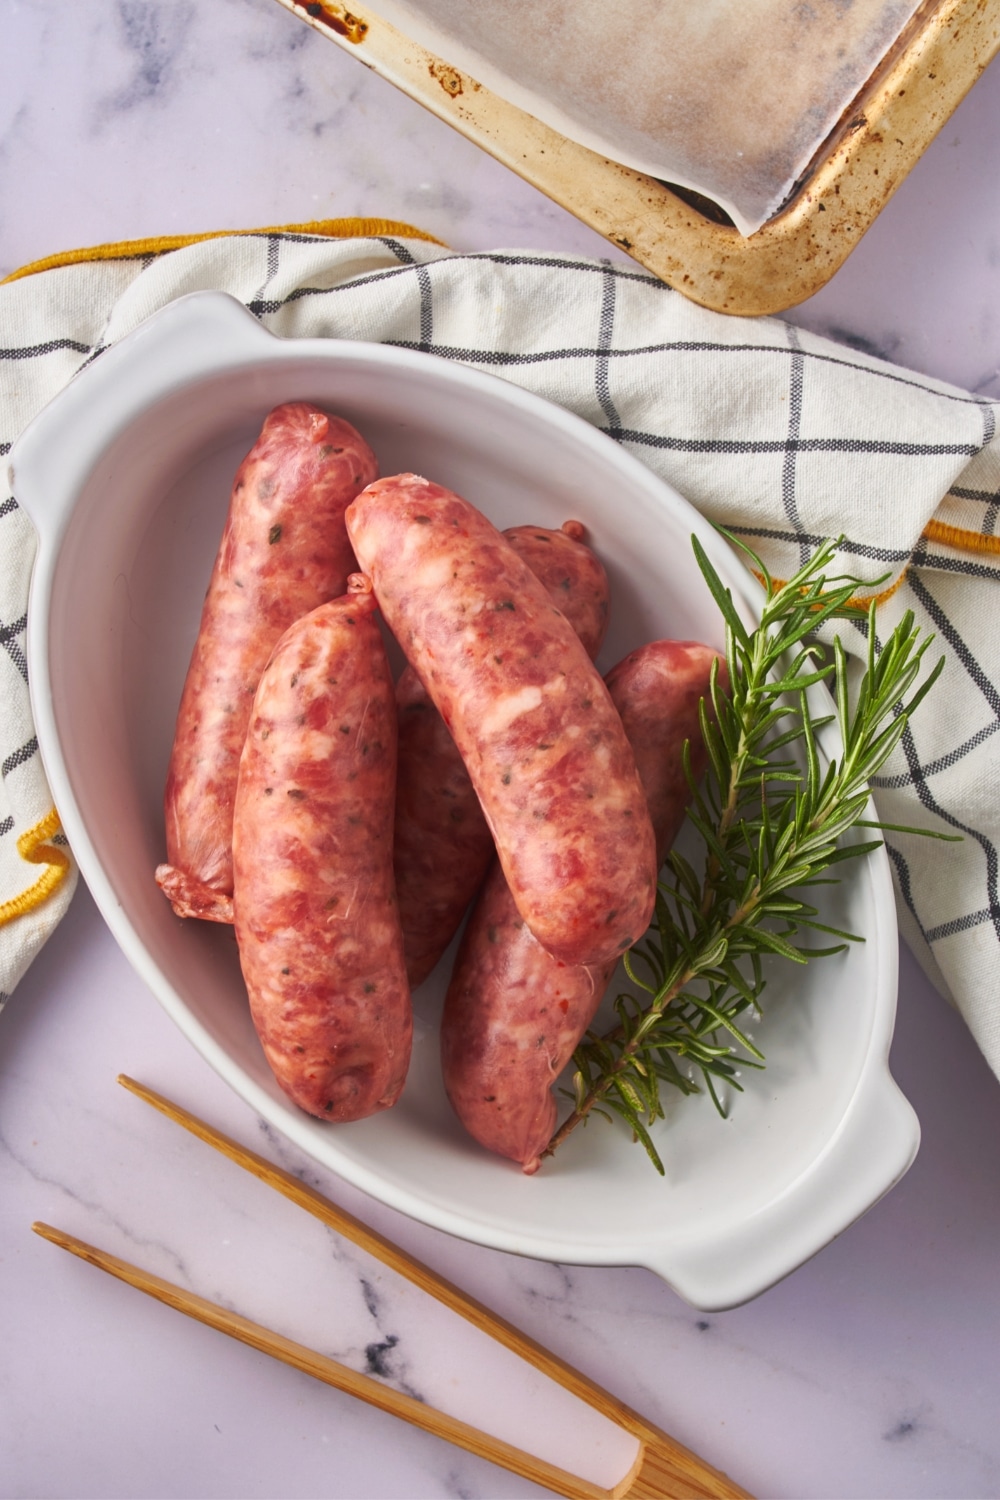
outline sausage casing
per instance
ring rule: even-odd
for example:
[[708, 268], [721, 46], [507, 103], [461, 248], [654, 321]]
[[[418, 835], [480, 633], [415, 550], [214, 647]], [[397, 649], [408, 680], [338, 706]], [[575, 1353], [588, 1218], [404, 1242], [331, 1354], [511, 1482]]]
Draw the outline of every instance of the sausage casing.
[[[534, 1172], [555, 1127], [556, 1105], [551, 1089], [593, 1018], [615, 969], [614, 960], [599, 966], [562, 965], [541, 947], [519, 916], [500, 868], [495, 864], [469, 919], [445, 1002], [441, 1032], [442, 1065], [446, 1091], [462, 1123], [484, 1147], [521, 1163], [526, 1173]], [[690, 740], [692, 772], [699, 778], [707, 762], [699, 724], [699, 701], [708, 694], [714, 650], [692, 642], [656, 641], [633, 652], [608, 673], [607, 683], [632, 745], [648, 799], [661, 862], [679, 831], [690, 795], [682, 755], [684, 740]]]
[[518, 909], [542, 945], [567, 962], [602, 963], [627, 948], [647, 927], [655, 899], [655, 840], [634, 758], [610, 695], [568, 622], [521, 558], [482, 514], [460, 497], [418, 476], [402, 474], [370, 485], [348, 508], [347, 525], [359, 562], [371, 579], [384, 616], [453, 736], [471, 777]]
[[326, 1120], [357, 1120], [393, 1104], [403, 1087], [410, 1055], [412, 1020], [392, 874], [392, 817], [396, 762], [396, 718], [392, 679], [370, 591], [334, 599], [291, 626], [277, 645], [258, 686], [239, 771], [233, 834], [235, 932], [255, 1025], [269, 1063], [284, 1091], [305, 1111]]
[[356, 564], [343, 521], [347, 504], [378, 472], [374, 453], [351, 425], [307, 402], [291, 402], [273, 409], [235, 477], [230, 505], [180, 703], [164, 798], [168, 863], [159, 867], [156, 878], [179, 914], [231, 921], [232, 863], [232, 821], [238, 766], [257, 683], [274, 645], [292, 622], [343, 591]]
[[542, 583], [550, 597], [569, 622], [591, 661], [595, 660], [604, 641], [609, 621], [609, 583], [603, 564], [588, 544], [586, 528], [578, 520], [567, 520], [560, 529], [549, 529], [531, 525], [524, 525], [505, 529], [502, 535]]
[[[495, 857], [493, 840], [458, 747], [412, 666], [406, 666], [396, 686], [399, 732], [399, 750], [394, 840], [394, 865], [408, 975], [413, 988], [429, 976], [451, 941]], [[567, 521], [560, 530], [521, 525], [502, 533], [540, 581], [581, 640], [590, 658], [596, 657], [607, 629], [609, 596], [607, 576], [601, 562], [585, 542], [586, 530], [578, 521]]]

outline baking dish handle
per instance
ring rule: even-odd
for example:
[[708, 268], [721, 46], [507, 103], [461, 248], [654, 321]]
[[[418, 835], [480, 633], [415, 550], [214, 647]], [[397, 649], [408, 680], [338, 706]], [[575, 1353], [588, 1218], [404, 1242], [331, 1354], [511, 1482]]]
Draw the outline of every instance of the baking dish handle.
[[758, 1295], [809, 1259], [890, 1191], [912, 1164], [920, 1142], [920, 1126], [914, 1110], [887, 1070], [870, 1073], [859, 1089], [841, 1125], [823, 1155], [778, 1198], [722, 1238], [671, 1246], [666, 1255], [645, 1257], [643, 1263], [670, 1284], [686, 1300], [699, 1309], [712, 1312], [730, 1309]]
[[189, 377], [193, 365], [207, 376], [244, 364], [278, 342], [237, 299], [223, 292], [201, 291], [187, 294], [170, 303], [115, 344], [89, 359], [68, 384], [39, 412], [13, 445], [7, 468], [11, 491], [34, 525], [43, 552], [57, 547], [79, 492], [103, 451], [148, 407]]

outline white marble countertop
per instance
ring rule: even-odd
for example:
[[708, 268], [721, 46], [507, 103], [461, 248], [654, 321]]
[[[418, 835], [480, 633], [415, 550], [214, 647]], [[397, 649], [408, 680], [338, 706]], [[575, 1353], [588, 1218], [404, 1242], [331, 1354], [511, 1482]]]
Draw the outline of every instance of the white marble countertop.
[[[44, 1218], [435, 1402], [450, 1401], [473, 1419], [499, 1410], [514, 1441], [530, 1442], [532, 1425], [583, 1451], [571, 1422], [532, 1396], [503, 1358], [381, 1270], [116, 1087], [117, 1072], [128, 1071], [293, 1170], [557, 1351], [760, 1496], [981, 1497], [1000, 1495], [1000, 1316], [996, 1247], [1000, 1240], [1000, 1090], [964, 1029], [903, 952], [893, 1071], [921, 1118], [924, 1140], [914, 1168], [891, 1194], [810, 1263], [747, 1307], [709, 1317], [692, 1310], [649, 1272], [546, 1265], [471, 1246], [404, 1219], [339, 1183], [266, 1129], [188, 1045], [129, 967], [82, 887], [63, 925], [18, 988], [0, 1020], [0, 1494], [15, 1497], [502, 1497], [544, 1493], [151, 1302], [32, 1236], [30, 1222]], [[83, 8], [52, 0], [0, 0], [5, 86], [0, 101], [0, 274], [57, 250], [120, 239], [358, 214], [408, 220], [461, 249], [529, 247], [605, 256], [604, 242], [268, 0], [92, 0]], [[792, 316], [798, 323], [1000, 398], [1000, 185], [994, 159], [1000, 132], [1000, 72], [995, 65], [962, 106], [835, 280]]]

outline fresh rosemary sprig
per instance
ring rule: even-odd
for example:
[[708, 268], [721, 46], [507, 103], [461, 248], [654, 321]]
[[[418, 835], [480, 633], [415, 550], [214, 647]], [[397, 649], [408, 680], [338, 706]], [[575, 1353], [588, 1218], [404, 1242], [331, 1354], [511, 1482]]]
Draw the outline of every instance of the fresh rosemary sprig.
[[[549, 1142], [549, 1155], [592, 1113], [623, 1118], [662, 1175], [664, 1169], [647, 1127], [663, 1114], [659, 1087], [666, 1082], [684, 1093], [698, 1092], [697, 1073], [722, 1113], [719, 1084], [738, 1089], [737, 1066], [762, 1067], [764, 1059], [741, 1025], [744, 1014], [758, 1015], [766, 959], [774, 954], [800, 964], [839, 952], [857, 936], [825, 925], [801, 892], [813, 885], [830, 883], [830, 867], [880, 848], [881, 840], [842, 842], [850, 829], [883, 827], [867, 818], [868, 782], [889, 757], [913, 712], [941, 674], [943, 657], [914, 690], [931, 637], [922, 638], [908, 611], [877, 653], [874, 601], [866, 609], [852, 602], [860, 582], [844, 575], [825, 576], [839, 544], [828, 541], [788, 583], [776, 584], [756, 554], [731, 535], [763, 580], [765, 597], [758, 628], [749, 631], [696, 537], [692, 540], [699, 565], [726, 624], [726, 671], [712, 670], [711, 708], [701, 705], [701, 727], [710, 759], [702, 786], [693, 779], [686, 747], [685, 760], [692, 797], [687, 817], [705, 847], [702, 876], [675, 847], [662, 873], [654, 920], [645, 937], [624, 956], [627, 975], [640, 994], [622, 993], [616, 998], [617, 1027], [602, 1037], [590, 1031], [575, 1054], [573, 1110]], [[831, 656], [813, 639], [818, 627], [835, 618], [867, 621], [868, 662], [852, 709], [849, 705], [846, 656], [838, 636]], [[808, 699], [820, 683], [830, 683], [841, 733], [842, 754], [822, 767], [816, 736], [833, 715], [816, 720]], [[832, 945], [803, 947], [797, 940], [802, 929], [837, 939]]]

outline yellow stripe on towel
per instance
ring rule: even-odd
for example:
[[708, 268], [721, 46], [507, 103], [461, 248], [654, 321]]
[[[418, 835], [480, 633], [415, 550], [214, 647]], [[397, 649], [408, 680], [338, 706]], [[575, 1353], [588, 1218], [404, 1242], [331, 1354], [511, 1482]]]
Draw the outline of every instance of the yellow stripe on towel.
[[990, 554], [1000, 554], [1000, 537], [950, 525], [936, 520], [931, 520], [924, 529], [924, 536], [929, 540], [959, 550]]
[[80, 249], [60, 252], [23, 266], [0, 280], [1, 285], [47, 270], [81, 263], [120, 259], [131, 259], [160, 254], [221, 237], [288, 233], [333, 238], [361, 238], [391, 235], [396, 237], [417, 239], [440, 245], [444, 243], [432, 235], [406, 223], [387, 219], [351, 217], [253, 229], [234, 229], [116, 242]]
[[70, 867], [68, 857], [62, 850], [46, 842], [60, 829], [60, 819], [55, 807], [43, 819], [17, 839], [18, 853], [29, 863], [48, 867], [28, 890], [0, 905], [0, 926], [35, 909], [62, 883]]
[[[925, 539], [961, 551], [996, 556], [1000, 555], [1000, 536], [981, 533], [970, 529], [956, 527], [932, 518], [927, 524], [922, 534]], [[878, 607], [888, 599], [905, 583], [908, 568], [904, 568], [896, 580], [884, 590], [871, 596], [855, 596], [849, 601], [852, 605], [867, 607], [873, 599]], [[755, 578], [763, 585], [765, 581], [763, 575], [753, 569]], [[785, 580], [774, 579], [775, 587], [784, 587]]]

